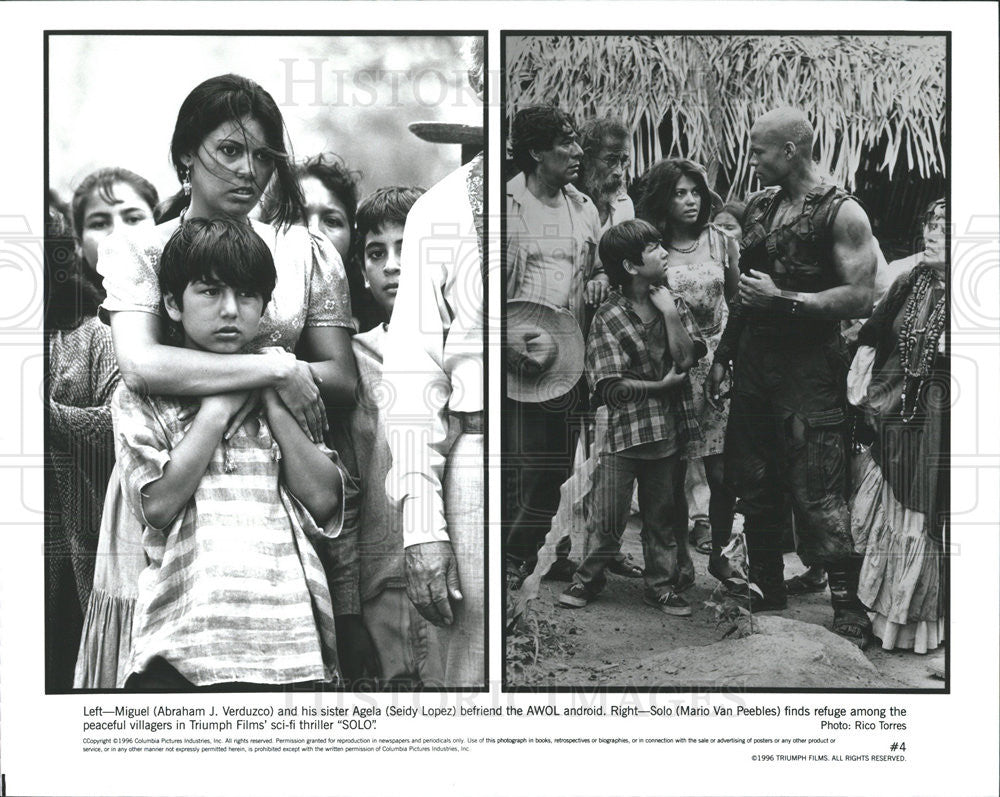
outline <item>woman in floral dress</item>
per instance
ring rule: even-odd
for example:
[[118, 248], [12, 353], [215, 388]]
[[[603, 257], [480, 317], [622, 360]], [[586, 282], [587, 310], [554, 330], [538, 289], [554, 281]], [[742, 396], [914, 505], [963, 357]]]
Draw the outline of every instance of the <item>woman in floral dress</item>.
[[704, 396], [704, 385], [728, 316], [727, 299], [737, 291], [739, 250], [737, 242], [709, 222], [713, 202], [719, 199], [709, 188], [704, 170], [698, 163], [685, 159], [668, 159], [655, 164], [646, 175], [643, 194], [639, 202], [638, 215], [658, 228], [669, 256], [667, 282], [670, 289], [683, 298], [698, 324], [709, 353], [691, 369], [690, 374], [698, 420], [703, 439], [689, 444], [686, 455], [690, 462], [701, 457], [710, 489], [709, 518], [711, 529], [711, 552], [708, 570], [722, 581], [730, 576], [720, 553], [732, 533], [734, 499], [724, 485], [722, 457], [728, 410], [711, 406]]

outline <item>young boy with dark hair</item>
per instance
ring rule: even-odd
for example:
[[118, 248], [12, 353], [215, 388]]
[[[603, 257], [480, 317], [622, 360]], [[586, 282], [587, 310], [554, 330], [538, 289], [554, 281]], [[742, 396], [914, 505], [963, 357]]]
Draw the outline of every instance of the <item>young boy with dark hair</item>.
[[[251, 414], [231, 439], [224, 439], [227, 428], [248, 397], [246, 390], [188, 400], [182, 397], [138, 395], [122, 383], [111, 404], [125, 499], [141, 523], [148, 564], [140, 578], [126, 688], [188, 688], [222, 684], [284, 684], [332, 680], [337, 674], [335, 627], [326, 575], [310, 539], [337, 537], [343, 521], [344, 476], [332, 451], [311, 442], [272, 388], [261, 390], [261, 409]], [[246, 223], [219, 219], [189, 219], [182, 224], [163, 248], [159, 276], [167, 315], [180, 329], [185, 347], [224, 355], [245, 351], [254, 339], [277, 279], [270, 249]]]
[[421, 187], [381, 187], [363, 199], [356, 212], [355, 255], [361, 264], [365, 287], [370, 291], [383, 317], [383, 324], [389, 321], [399, 281], [399, 262], [406, 217], [411, 207], [424, 192]]
[[691, 390], [686, 371], [706, 350], [684, 301], [663, 286], [668, 261], [656, 229], [642, 220], [629, 220], [609, 228], [600, 241], [600, 256], [613, 289], [596, 314], [589, 333], [586, 356], [586, 374], [595, 405], [604, 405], [607, 413], [607, 439], [600, 453], [592, 491], [587, 504], [587, 530], [593, 543], [589, 553], [574, 574], [573, 583], [559, 598], [560, 605], [576, 608], [586, 606], [605, 585], [605, 570], [618, 554], [636, 481], [642, 522], [641, 535], [644, 557], [645, 602], [670, 615], [691, 615], [691, 607], [679, 594], [695, 580], [687, 544], [687, 509], [684, 488], [685, 465], [680, 453], [686, 439], [699, 433], [691, 405]]
[[379, 188], [360, 203], [357, 214], [356, 251], [362, 264], [366, 287], [370, 290], [385, 322], [351, 339], [359, 375], [359, 399], [349, 418], [349, 427], [355, 450], [359, 453], [358, 467], [362, 489], [358, 544], [362, 617], [379, 657], [379, 682], [401, 688], [442, 684], [443, 669], [434, 629], [415, 609], [406, 595], [401, 506], [386, 495], [385, 482], [391, 463], [385, 424], [386, 402], [379, 400], [382, 393], [383, 349], [401, 275], [401, 254], [406, 215], [424, 190], [410, 187]]

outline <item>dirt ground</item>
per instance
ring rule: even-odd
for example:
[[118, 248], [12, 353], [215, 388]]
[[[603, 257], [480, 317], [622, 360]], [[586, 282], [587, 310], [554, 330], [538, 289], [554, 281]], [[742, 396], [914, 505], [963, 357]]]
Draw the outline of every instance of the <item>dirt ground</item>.
[[[538, 598], [532, 602], [528, 620], [507, 636], [507, 678], [509, 686], [595, 687], [712, 685], [712, 663], [730, 652], [730, 645], [740, 644], [741, 631], [721, 642], [731, 622], [719, 623], [715, 609], [705, 603], [722, 603], [722, 592], [706, 570], [708, 557], [692, 550], [697, 576], [696, 584], [683, 594], [694, 610], [691, 617], [670, 617], [642, 603], [642, 580], [611, 575], [600, 597], [582, 610], [559, 607], [556, 602], [566, 583], [543, 581]], [[870, 688], [943, 690], [945, 681], [932, 675], [932, 669], [944, 670], [944, 648], [922, 656], [908, 651], [884, 651], [877, 642], [863, 654], [872, 666]], [[786, 618], [828, 628], [832, 619], [829, 592], [790, 598], [787, 610], [761, 615]], [[817, 688], [828, 683], [819, 662], [826, 655], [816, 652], [817, 665], [799, 662], [790, 674], [775, 660], [772, 686], [780, 688]], [[641, 564], [642, 551], [634, 518], [623, 539], [623, 549]], [[705, 655], [704, 678], [700, 678], [683, 662], [698, 662], [697, 648], [714, 645]], [[785, 578], [805, 570], [795, 553], [785, 555]], [[766, 662], [756, 662], [758, 676], [767, 681]], [[867, 686], [854, 680], [830, 688], [854, 688]], [[825, 638], [826, 634], [803, 634], [803, 649], [807, 638]]]

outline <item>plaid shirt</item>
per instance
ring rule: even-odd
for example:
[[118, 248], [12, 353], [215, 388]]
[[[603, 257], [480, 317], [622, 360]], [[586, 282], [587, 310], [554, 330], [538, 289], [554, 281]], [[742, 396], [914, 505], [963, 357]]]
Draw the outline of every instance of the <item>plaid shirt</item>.
[[[595, 315], [589, 334], [586, 355], [586, 374], [591, 391], [596, 394], [598, 383], [611, 379], [633, 379], [652, 381], [660, 380], [670, 368], [666, 361], [654, 362], [649, 350], [645, 326], [628, 299], [616, 291], [612, 291]], [[680, 388], [666, 394], [650, 395], [644, 392], [636, 395], [620, 395], [613, 405], [609, 405], [609, 451], [619, 452], [640, 444], [654, 442], [670, 437], [668, 423], [674, 423], [680, 444], [703, 438], [695, 415], [690, 379], [685, 379]], [[706, 352], [698, 328], [682, 298], [674, 295], [675, 305], [688, 333], [696, 344], [696, 354], [700, 357]]]

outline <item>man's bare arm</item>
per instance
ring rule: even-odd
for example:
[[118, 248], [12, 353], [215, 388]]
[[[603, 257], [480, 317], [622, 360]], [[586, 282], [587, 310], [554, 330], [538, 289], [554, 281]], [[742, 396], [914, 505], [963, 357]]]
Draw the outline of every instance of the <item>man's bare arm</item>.
[[877, 264], [872, 233], [868, 217], [858, 203], [848, 200], [842, 204], [833, 224], [833, 257], [838, 276], [842, 282], [841, 286], [815, 294], [807, 294], [806, 308], [811, 316], [844, 319], [868, 317], [871, 313], [875, 273]]

